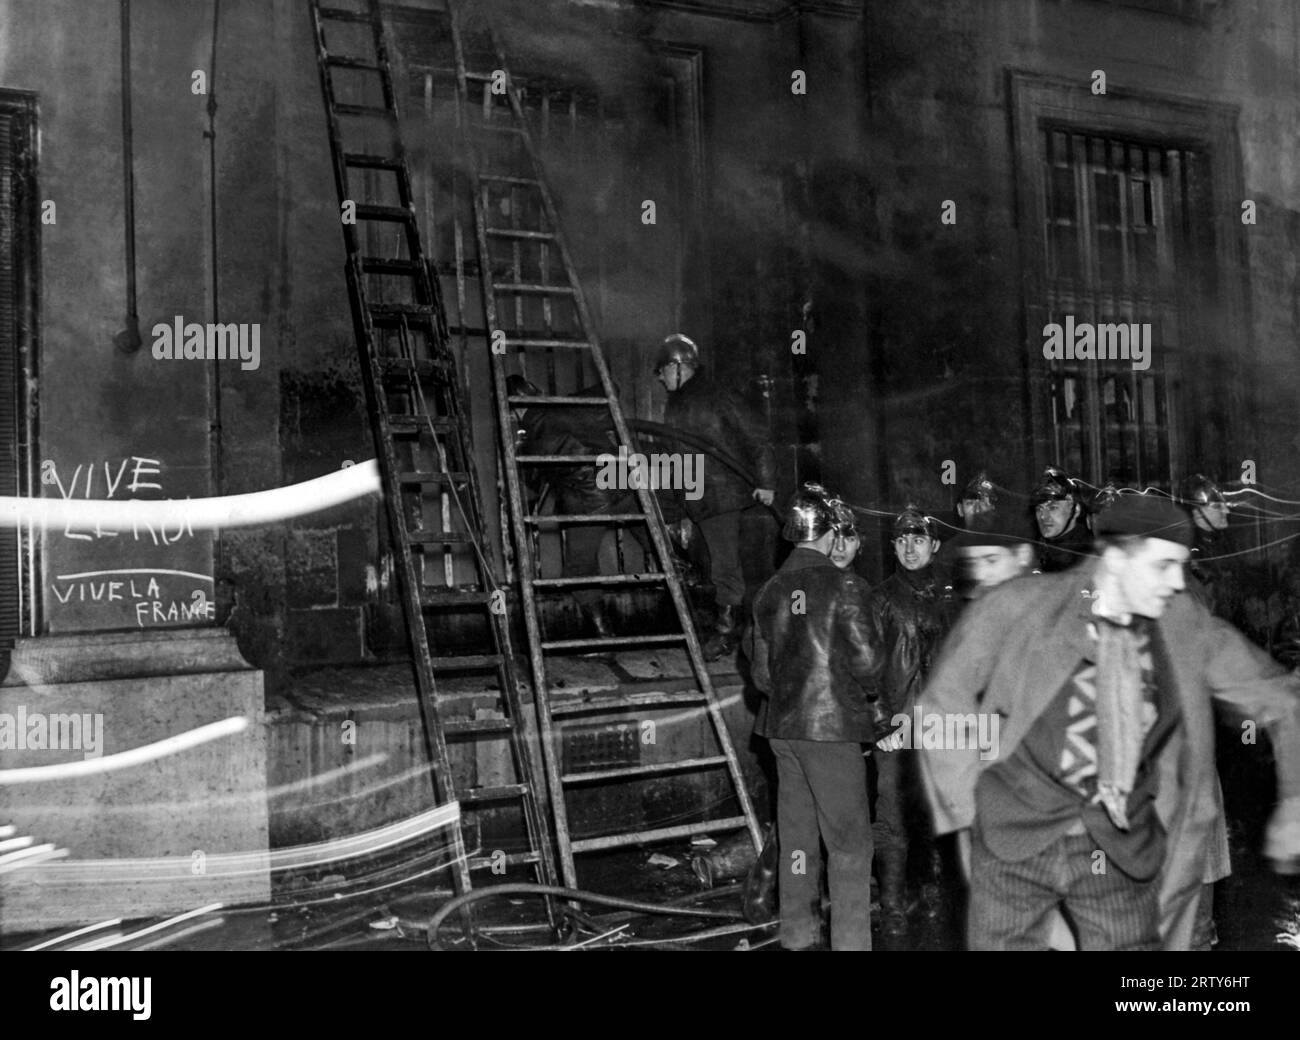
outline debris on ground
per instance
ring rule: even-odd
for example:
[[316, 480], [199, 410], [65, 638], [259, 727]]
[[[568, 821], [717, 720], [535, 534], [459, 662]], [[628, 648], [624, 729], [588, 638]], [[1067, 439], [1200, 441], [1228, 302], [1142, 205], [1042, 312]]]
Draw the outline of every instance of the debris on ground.
[[656, 852], [650, 856], [647, 861], [648, 865], [655, 866], [659, 866], [668, 869], [678, 866], [680, 861], [673, 857]]

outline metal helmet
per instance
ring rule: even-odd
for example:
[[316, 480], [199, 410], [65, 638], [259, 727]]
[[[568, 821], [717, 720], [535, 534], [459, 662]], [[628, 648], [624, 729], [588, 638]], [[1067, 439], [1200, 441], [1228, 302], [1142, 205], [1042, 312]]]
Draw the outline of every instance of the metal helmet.
[[837, 506], [842, 507], [842, 503], [832, 497], [822, 485], [815, 483], [805, 483], [795, 494], [785, 511], [784, 524], [781, 534], [784, 539], [794, 542], [814, 541], [843, 522], [843, 514], [837, 510]]
[[982, 506], [981, 512], [997, 510], [997, 491], [996, 487], [984, 471], [980, 470], [972, 480], [967, 483], [961, 494], [960, 501], [978, 501]]
[[698, 369], [700, 362], [700, 352], [695, 342], [683, 334], [675, 333], [666, 337], [661, 344], [655, 358], [653, 370], [657, 373], [669, 364], [690, 365]]
[[1035, 507], [1045, 502], [1068, 500], [1077, 504], [1081, 501], [1079, 488], [1075, 480], [1058, 467], [1048, 466], [1044, 471], [1042, 478], [1031, 494], [1031, 505]]
[[838, 499], [829, 499], [829, 504], [836, 518], [834, 528], [837, 534], [843, 537], [859, 537], [856, 516], [853, 509]]
[[524, 396], [541, 396], [543, 391], [521, 374], [511, 374], [506, 381], [507, 395], [511, 397]]
[[907, 507], [895, 518], [891, 535], [895, 539], [907, 534], [920, 534], [932, 538], [938, 538], [937, 524], [933, 518], [926, 515], [914, 505], [909, 503]]
[[1095, 516], [1109, 508], [1120, 498], [1123, 493], [1113, 482], [1109, 482], [1095, 494], [1089, 506], [1090, 513]]
[[1224, 503], [1226, 500], [1216, 483], [1202, 474], [1198, 473], [1185, 479], [1180, 488], [1180, 499], [1183, 504], [1190, 508], [1198, 506], [1205, 506], [1214, 503]]

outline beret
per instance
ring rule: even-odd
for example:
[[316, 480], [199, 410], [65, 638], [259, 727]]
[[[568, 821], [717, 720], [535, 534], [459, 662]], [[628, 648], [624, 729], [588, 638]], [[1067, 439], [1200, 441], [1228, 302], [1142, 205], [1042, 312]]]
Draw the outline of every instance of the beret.
[[1095, 529], [1098, 535], [1127, 535], [1159, 538], [1191, 547], [1194, 541], [1194, 529], [1189, 515], [1169, 498], [1153, 494], [1120, 495], [1114, 503], [1096, 516]]

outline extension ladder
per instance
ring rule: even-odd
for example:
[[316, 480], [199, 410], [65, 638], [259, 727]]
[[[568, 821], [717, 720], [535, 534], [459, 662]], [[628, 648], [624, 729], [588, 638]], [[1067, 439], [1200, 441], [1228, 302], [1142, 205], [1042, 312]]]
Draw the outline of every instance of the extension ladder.
[[[458, 376], [436, 279], [430, 276], [416, 218], [385, 29], [378, 0], [351, 0], [351, 8], [312, 1], [311, 10], [346, 252], [346, 276], [363, 381], [381, 473], [388, 534], [393, 550], [436, 798], [459, 803], [463, 814], [481, 807], [518, 808], [528, 844], [521, 851], [466, 854], [463, 821], [453, 830], [453, 887], [459, 895], [472, 889], [471, 871], [527, 865], [541, 884], [555, 884], [554, 858], [534, 721], [522, 702], [507, 609], [508, 591], [495, 579], [484, 546], [479, 492]], [[494, 675], [500, 695], [494, 717], [444, 722], [437, 676], [446, 673]], [[449, 740], [476, 742], [476, 750], [506, 740], [515, 782], [486, 785], [462, 782], [453, 772], [447, 749]], [[492, 654], [433, 654], [440, 622], [463, 621], [468, 613], [491, 630]]]
[[[636, 490], [637, 511], [617, 514], [547, 515], [530, 512], [520, 479], [530, 466], [596, 465], [599, 455], [525, 455], [516, 451], [511, 408], [605, 408], [620, 445], [634, 446], [601, 349], [516, 88], [511, 81], [502, 50], [488, 26], [468, 28], [466, 5], [447, 1], [465, 157], [470, 162], [477, 255], [472, 277], [478, 284], [492, 364], [501, 456], [534, 684], [534, 695], [564, 883], [576, 887], [575, 854], [746, 827], [757, 851], [761, 846], [761, 833], [727, 727], [711, 681], [654, 493], [644, 487]], [[726, 817], [632, 831], [618, 830], [574, 839], [569, 824], [569, 794], [578, 787], [708, 769], [725, 769], [738, 814]], [[644, 764], [565, 771], [560, 741], [564, 718], [625, 718], [628, 711], [651, 711], [673, 705], [706, 711], [717, 754]], [[691, 662], [695, 690], [593, 696], [579, 702], [554, 698], [547, 667], [560, 654], [683, 644]], [[676, 630], [669, 634], [556, 639], [543, 632], [538, 595], [577, 587], [658, 586], [670, 596]], [[565, 527], [588, 524], [644, 525], [660, 565], [656, 571], [585, 577], [540, 577], [531, 535], [541, 524]], [[558, 355], [579, 360], [572, 387], [557, 391], [554, 364], [550, 365], [550, 391], [542, 396], [510, 397], [506, 378], [513, 373], [526, 374], [529, 357], [541, 366]], [[599, 396], [581, 393], [587, 364], [598, 375]]]

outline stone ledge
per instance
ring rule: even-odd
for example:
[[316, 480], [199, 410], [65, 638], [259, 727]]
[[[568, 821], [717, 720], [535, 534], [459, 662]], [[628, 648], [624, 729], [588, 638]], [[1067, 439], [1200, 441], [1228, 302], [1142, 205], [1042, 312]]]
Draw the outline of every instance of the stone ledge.
[[224, 628], [202, 627], [42, 636], [17, 640], [11, 653], [9, 671], [1, 685], [7, 687], [71, 683], [110, 679], [131, 679], [181, 675], [254, 671], [241, 655], [234, 637]]

